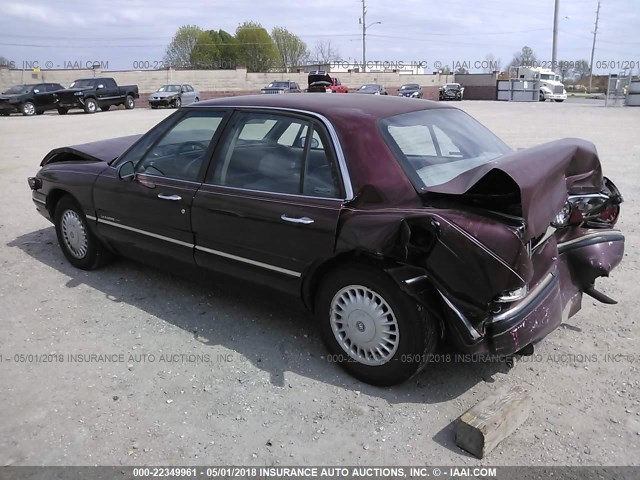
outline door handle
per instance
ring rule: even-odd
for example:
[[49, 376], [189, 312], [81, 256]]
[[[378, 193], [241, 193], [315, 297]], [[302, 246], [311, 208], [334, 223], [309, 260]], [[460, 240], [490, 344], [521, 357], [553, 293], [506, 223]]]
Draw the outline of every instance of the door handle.
[[162, 194], [158, 194], [158, 198], [160, 199], [174, 201], [178, 201], [182, 199], [182, 197], [178, 195], [173, 194], [173, 195]]
[[290, 217], [285, 214], [282, 214], [281, 217], [282, 220], [287, 222], [306, 225], [314, 223], [314, 220], [308, 217]]

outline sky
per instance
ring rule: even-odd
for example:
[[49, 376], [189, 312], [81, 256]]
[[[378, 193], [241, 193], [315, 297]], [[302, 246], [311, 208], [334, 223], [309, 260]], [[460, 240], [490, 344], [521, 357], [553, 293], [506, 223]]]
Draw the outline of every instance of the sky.
[[[359, 20], [362, 15], [362, 0], [291, 1], [279, 0], [226, 0], [171, 0], [82, 0], [0, 0], [0, 55], [13, 62], [16, 68], [33, 66], [74, 69], [96, 61], [111, 70], [147, 69], [160, 65], [166, 48], [176, 30], [182, 25], [195, 24], [204, 29], [221, 29], [233, 33], [239, 24], [249, 20], [259, 22], [269, 31], [276, 26], [283, 26], [306, 42], [311, 51], [318, 42], [329, 42], [346, 62], [360, 62], [362, 58], [362, 31]], [[430, 70], [438, 66], [462, 65], [473, 71], [480, 71], [488, 53], [500, 60], [503, 69], [524, 45], [531, 47], [540, 61], [549, 63], [551, 59], [554, 0], [521, 1], [507, 0], [407, 0], [399, 1], [367, 0], [367, 61], [390, 62], [420, 62]], [[604, 73], [632, 66], [636, 73], [640, 71], [640, 0], [601, 0], [600, 16], [594, 62], [594, 72]], [[598, 0], [559, 0], [558, 60], [575, 61], [590, 58]]]

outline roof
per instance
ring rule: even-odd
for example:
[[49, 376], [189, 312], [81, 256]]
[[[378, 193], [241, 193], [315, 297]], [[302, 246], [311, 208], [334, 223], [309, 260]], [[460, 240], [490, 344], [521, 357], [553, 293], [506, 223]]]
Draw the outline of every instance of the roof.
[[220, 107], [271, 107], [293, 109], [314, 112], [329, 118], [340, 118], [351, 117], [355, 114], [367, 117], [381, 118], [419, 110], [441, 108], [454, 108], [437, 102], [392, 96], [368, 96], [352, 94], [334, 95], [315, 93], [303, 93], [301, 94], [260, 95], [228, 97], [200, 102], [191, 105], [185, 108]]

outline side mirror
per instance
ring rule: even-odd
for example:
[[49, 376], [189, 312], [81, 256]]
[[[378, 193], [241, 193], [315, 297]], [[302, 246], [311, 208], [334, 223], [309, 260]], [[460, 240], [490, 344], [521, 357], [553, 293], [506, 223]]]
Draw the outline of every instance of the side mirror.
[[37, 94], [38, 93], [41, 91], [38, 89], [34, 89], [33, 92]]
[[119, 166], [117, 170], [118, 177], [122, 180], [133, 180], [136, 176], [135, 168], [132, 161], [127, 161]]
[[99, 84], [97, 87], [97, 89], [103, 89], [105, 88], [104, 85], [105, 84]]

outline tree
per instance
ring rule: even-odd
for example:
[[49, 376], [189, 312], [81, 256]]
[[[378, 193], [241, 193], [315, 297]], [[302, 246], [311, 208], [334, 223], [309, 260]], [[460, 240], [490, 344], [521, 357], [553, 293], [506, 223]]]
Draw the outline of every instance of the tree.
[[487, 73], [491, 73], [495, 71], [500, 71], [501, 67], [501, 59], [495, 57], [492, 53], [488, 53], [485, 57], [485, 66], [484, 71]]
[[9, 67], [13, 65], [13, 62], [11, 61], [7, 58], [3, 56], [0, 56], [0, 67], [5, 66]]
[[217, 31], [212, 30], [201, 32], [191, 52], [190, 59], [190, 63], [194, 68], [209, 69], [218, 67], [217, 64], [220, 58], [220, 51], [219, 47], [220, 39]]
[[238, 60], [244, 63], [249, 72], [267, 72], [278, 62], [278, 51], [270, 35], [259, 23], [250, 21], [239, 25], [236, 31], [236, 37], [238, 56]]
[[298, 66], [304, 63], [309, 54], [306, 43], [297, 36], [291, 33], [285, 27], [275, 27], [272, 31], [271, 36], [279, 54], [279, 66], [283, 68], [286, 73], [291, 67]]
[[341, 57], [337, 50], [332, 46], [331, 41], [323, 42], [325, 41], [318, 41], [314, 47], [314, 51], [312, 56], [318, 64], [323, 65], [329, 64], [336, 61], [340, 60]]
[[218, 33], [220, 43], [218, 47], [220, 52], [220, 68], [227, 69], [235, 69], [238, 62], [238, 58], [237, 43], [235, 37], [231, 34], [223, 30], [219, 30]]
[[[456, 69], [455, 74], [469, 74], [469, 72], [465, 67], [461, 66]], [[446, 68], [448, 68], [447, 66]]]
[[520, 52], [515, 52], [512, 60], [509, 64], [508, 67], [530, 66], [534, 65], [537, 61], [536, 55], [529, 46], [523, 46]]
[[186, 25], [179, 28], [175, 34], [171, 42], [166, 49], [164, 60], [172, 66], [183, 67], [189, 65], [192, 51], [200, 36], [203, 32], [201, 28], [195, 25]]
[[451, 68], [447, 65], [439, 69], [439, 73], [444, 75], [448, 75], [452, 74]]

